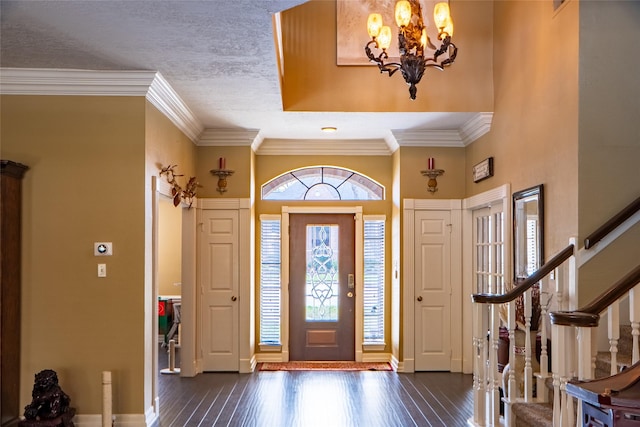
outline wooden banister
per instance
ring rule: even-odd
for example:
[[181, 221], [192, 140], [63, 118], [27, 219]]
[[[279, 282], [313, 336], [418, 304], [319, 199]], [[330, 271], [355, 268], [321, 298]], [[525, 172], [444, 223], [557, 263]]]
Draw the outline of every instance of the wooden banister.
[[584, 243], [585, 249], [589, 249], [601, 240], [608, 234], [637, 212], [640, 211], [640, 197], [639, 197], [591, 234], [585, 238]]
[[504, 294], [476, 294], [472, 295], [472, 301], [476, 303], [497, 304], [507, 303], [514, 300], [525, 292], [562, 264], [564, 262], [574, 254], [574, 245], [572, 243], [546, 263], [511, 290]]
[[622, 297], [630, 290], [640, 283], [640, 264], [617, 282], [597, 297], [589, 304], [575, 311], [569, 312], [554, 312], [550, 313], [551, 323], [557, 325], [585, 327], [598, 327], [599, 315], [609, 306]]

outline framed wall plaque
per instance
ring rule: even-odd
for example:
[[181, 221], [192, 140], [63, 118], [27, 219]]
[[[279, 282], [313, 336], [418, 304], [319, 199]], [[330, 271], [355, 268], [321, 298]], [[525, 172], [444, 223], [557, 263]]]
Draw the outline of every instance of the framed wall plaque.
[[473, 179], [476, 183], [490, 177], [494, 175], [493, 166], [493, 157], [490, 157], [473, 166], [472, 174], [473, 172]]

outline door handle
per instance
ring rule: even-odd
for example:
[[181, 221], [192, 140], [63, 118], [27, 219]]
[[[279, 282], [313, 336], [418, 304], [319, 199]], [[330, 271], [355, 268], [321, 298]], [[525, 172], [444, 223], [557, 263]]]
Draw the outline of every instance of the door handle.
[[353, 293], [352, 292], [348, 292], [347, 295], [348, 298], [352, 298], [353, 297]]
[[422, 296], [418, 296], [417, 299], [418, 302], [421, 302], [423, 300]]
[[231, 299], [231, 300], [235, 302], [237, 299], [237, 297], [236, 296], [232, 296]]

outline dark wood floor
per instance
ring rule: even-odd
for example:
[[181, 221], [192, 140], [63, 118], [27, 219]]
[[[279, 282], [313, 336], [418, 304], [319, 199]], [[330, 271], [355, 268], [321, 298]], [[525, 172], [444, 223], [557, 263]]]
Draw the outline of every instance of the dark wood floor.
[[277, 372], [259, 371], [249, 374], [227, 373], [205, 373], [192, 378], [182, 378], [177, 375], [160, 375], [160, 413], [159, 426], [234, 426], [279, 427], [324, 426], [333, 427], [448, 426], [464, 426], [472, 415], [472, 375], [445, 373], [400, 374], [392, 372], [281, 371]]

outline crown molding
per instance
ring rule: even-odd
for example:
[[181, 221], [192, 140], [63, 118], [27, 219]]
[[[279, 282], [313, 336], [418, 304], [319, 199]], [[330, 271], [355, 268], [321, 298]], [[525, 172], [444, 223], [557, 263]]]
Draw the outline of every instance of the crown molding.
[[147, 100], [151, 103], [180, 129], [192, 142], [197, 143], [200, 134], [202, 134], [204, 127], [187, 105], [160, 73], [156, 72], [153, 80], [146, 95]]
[[492, 124], [493, 112], [481, 112], [478, 113], [461, 127], [460, 134], [462, 140], [465, 146], [469, 145], [485, 134], [490, 130]]
[[347, 156], [351, 155], [358, 156], [388, 156], [392, 153], [385, 140], [321, 140], [294, 140], [272, 139], [265, 139], [256, 150], [256, 154], [261, 155], [332, 155]]
[[202, 146], [251, 146], [254, 142], [259, 132], [258, 130], [232, 129], [217, 128], [208, 128], [203, 131], [199, 138], [197, 145]]
[[51, 95], [74, 96], [144, 96], [195, 143], [204, 127], [160, 73], [153, 71], [142, 71], [138, 70], [124, 71], [57, 69], [0, 68], [0, 95]]
[[458, 130], [426, 130], [411, 130], [407, 131], [391, 130], [400, 147], [464, 147]]
[[[482, 112], [475, 115], [461, 126], [459, 129], [443, 130], [432, 130], [422, 129], [402, 131], [403, 130], [391, 130], [398, 147], [463, 147], [467, 146], [488, 132], [491, 128], [493, 113], [487, 112]], [[391, 143], [389, 148], [393, 148]]]

